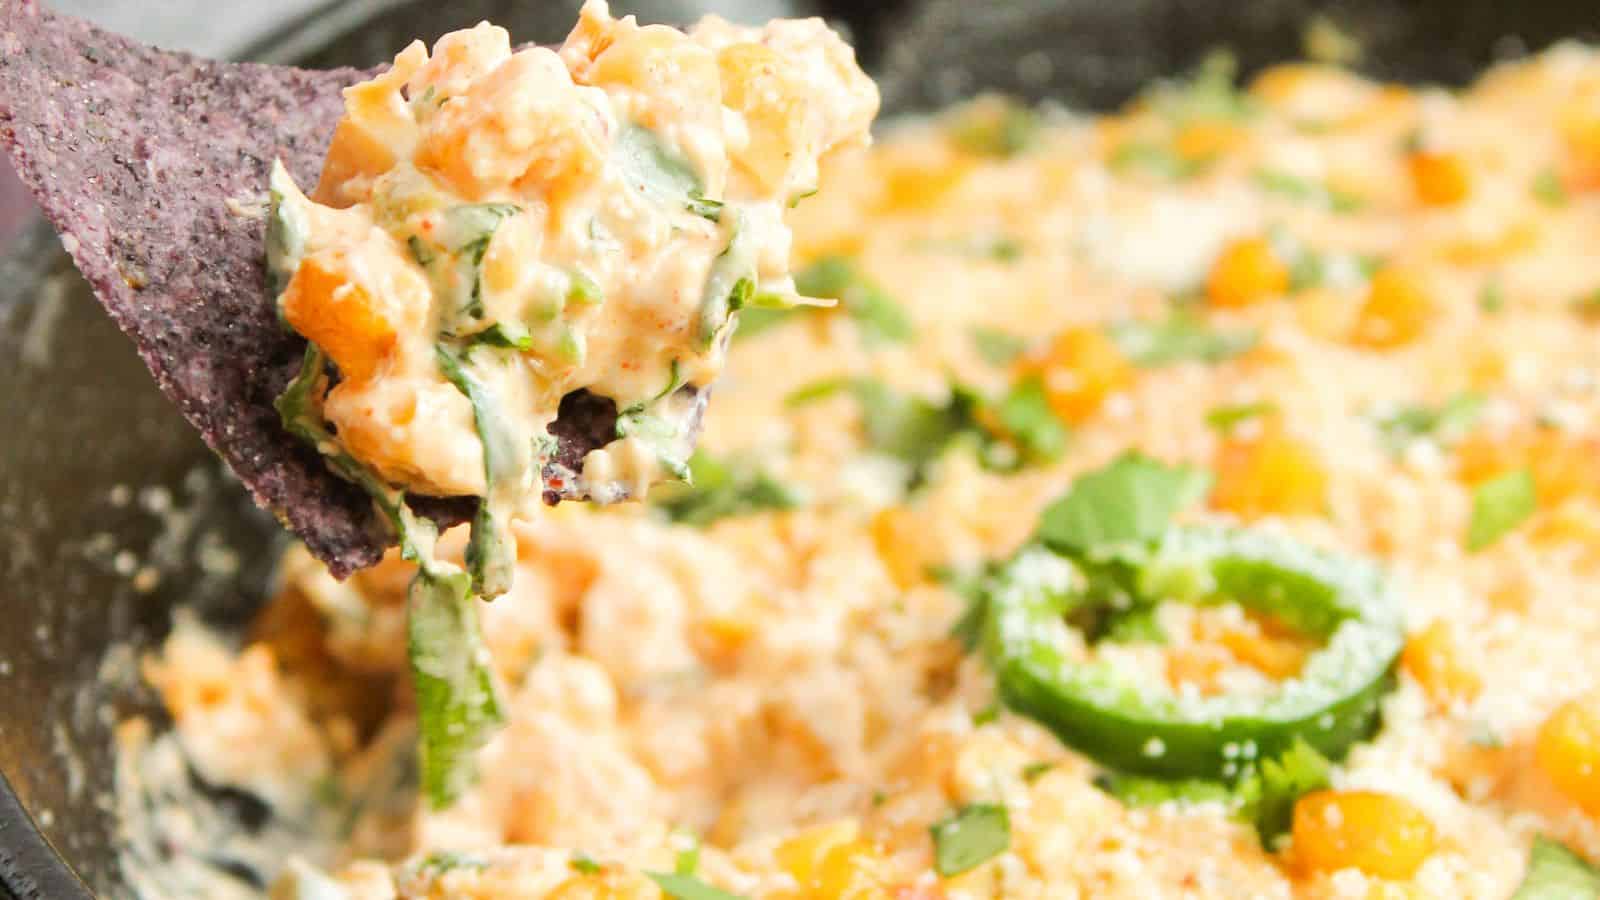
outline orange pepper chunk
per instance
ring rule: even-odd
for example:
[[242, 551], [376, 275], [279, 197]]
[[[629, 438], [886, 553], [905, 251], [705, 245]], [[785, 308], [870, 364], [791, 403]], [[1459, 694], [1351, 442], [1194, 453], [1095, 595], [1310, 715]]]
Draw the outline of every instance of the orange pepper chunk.
[[1210, 499], [1213, 508], [1232, 513], [1247, 521], [1271, 515], [1315, 515], [1322, 511], [1326, 503], [1327, 473], [1314, 449], [1294, 437], [1274, 429], [1255, 438], [1227, 440], [1220, 449], [1215, 467], [1217, 480]]
[[1419, 201], [1428, 206], [1452, 206], [1460, 203], [1468, 197], [1471, 191], [1471, 176], [1466, 161], [1457, 153], [1447, 152], [1417, 151], [1408, 158], [1408, 168], [1414, 191]]
[[1549, 716], [1540, 728], [1535, 741], [1535, 757], [1540, 768], [1563, 794], [1590, 815], [1600, 817], [1600, 697], [1593, 695], [1565, 702]]
[[1417, 807], [1400, 797], [1380, 792], [1323, 790], [1304, 795], [1296, 802], [1292, 819], [1293, 850], [1297, 861], [1310, 870], [1330, 872], [1353, 867], [1373, 876], [1396, 880], [1410, 879], [1436, 847], [1435, 826]]
[[1288, 265], [1278, 257], [1268, 240], [1264, 238], [1248, 238], [1234, 241], [1227, 245], [1213, 265], [1207, 280], [1207, 297], [1212, 306], [1239, 309], [1288, 292], [1291, 282], [1291, 273]]
[[1099, 329], [1087, 327], [1072, 327], [1059, 332], [1042, 356], [1024, 361], [1023, 370], [1042, 374], [1049, 405], [1058, 416], [1069, 423], [1081, 423], [1095, 414], [1109, 395], [1131, 386], [1136, 374], [1133, 366], [1113, 340]]
[[1436, 309], [1432, 296], [1413, 274], [1395, 268], [1383, 268], [1374, 275], [1365, 300], [1352, 330], [1351, 339], [1355, 344], [1376, 349], [1389, 349], [1409, 343], [1421, 335], [1433, 318]]
[[887, 507], [873, 516], [870, 529], [875, 548], [891, 578], [900, 589], [908, 589], [927, 580], [929, 567], [934, 561], [929, 556], [926, 538], [928, 528], [915, 511], [905, 507]]
[[365, 180], [373, 178], [393, 168], [396, 162], [394, 154], [380, 136], [374, 134], [359, 122], [347, 116], [341, 119], [336, 127], [318, 183], [310, 198], [317, 202], [337, 208], [346, 208], [363, 198], [351, 195], [351, 189], [360, 183], [357, 179]]
[[1600, 190], [1600, 111], [1591, 103], [1576, 101], [1559, 118], [1560, 129], [1566, 147], [1567, 165], [1567, 177], [1563, 180], [1567, 188], [1574, 190]]
[[323, 349], [338, 367], [342, 376], [353, 382], [365, 381], [373, 376], [382, 360], [391, 352], [397, 340], [396, 329], [364, 288], [347, 278], [338, 256], [317, 254], [303, 260], [285, 290], [282, 300], [283, 315], [295, 331]]
[[1457, 699], [1471, 700], [1482, 690], [1482, 679], [1476, 670], [1469, 664], [1453, 630], [1442, 620], [1437, 620], [1424, 630], [1413, 636], [1407, 642], [1401, 658], [1402, 667], [1417, 680], [1434, 703], [1445, 706]]

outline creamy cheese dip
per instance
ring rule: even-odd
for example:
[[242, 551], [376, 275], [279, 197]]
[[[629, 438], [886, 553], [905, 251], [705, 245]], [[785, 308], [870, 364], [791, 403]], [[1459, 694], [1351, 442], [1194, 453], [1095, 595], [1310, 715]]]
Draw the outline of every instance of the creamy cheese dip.
[[[149, 665], [197, 771], [267, 799], [275, 828], [310, 830], [283, 897], [769, 900], [1043, 900], [1109, 898], [1507, 899], [1533, 870], [1584, 887], [1600, 854], [1600, 472], [1600, 268], [1600, 54], [1568, 45], [1494, 70], [1462, 93], [1384, 85], [1321, 65], [1274, 68], [1240, 90], [1221, 72], [1156, 88], [1124, 112], [1100, 117], [1043, 114], [990, 99], [892, 129], [876, 146], [825, 165], [823, 193], [792, 211], [800, 292], [840, 299], [839, 307], [743, 315], [687, 487], [653, 492], [647, 504], [592, 509], [571, 504], [516, 525], [515, 587], [483, 609], [485, 657], [504, 684], [505, 727], [476, 754], [482, 777], [444, 810], [413, 800], [415, 703], [406, 685], [405, 587], [417, 569], [397, 556], [340, 584], [301, 550], [285, 559], [282, 592], [237, 650], [185, 627]], [[1119, 489], [1140, 502], [1092, 508], [1090, 525], [1170, 505], [1182, 527], [1225, 529], [1381, 568], [1402, 620], [1382, 623], [1405, 648], [1381, 693], [1379, 726], [1327, 766], [1274, 759], [1277, 818], [1244, 808], [1234, 784], [1142, 783], [1112, 772], [1077, 741], [996, 702], [1002, 673], [968, 626], [972, 577], [1028, 548], [1056, 498], [1132, 450], [1145, 455]], [[1051, 624], [1062, 656], [1194, 704], [1266, 695], [1301, 677], [1325, 642], [1241, 602], [1218, 602]], [[1181, 748], [1140, 735], [1130, 749], [1156, 760]], [[439, 558], [462, 559], [466, 533], [441, 535]], [[1255, 752], [1243, 740], [1224, 752], [1243, 763]]]
[[[776, 21], [758, 30], [710, 18], [687, 32], [611, 17], [604, 2], [595, 0], [561, 47], [513, 50], [506, 30], [487, 23], [404, 49], [385, 73], [346, 90], [346, 108], [311, 199], [277, 169], [271, 266], [284, 282], [280, 303], [285, 321], [328, 355], [340, 376], [321, 406], [338, 446], [396, 488], [432, 495], [477, 495], [505, 503], [539, 496], [539, 473], [554, 451], [547, 429], [563, 397], [580, 389], [611, 399], [621, 414], [616, 441], [591, 453], [580, 473], [557, 474], [554, 489], [607, 500], [639, 494], [662, 477], [682, 477], [692, 444], [690, 411], [682, 388], [706, 388], [719, 373], [739, 307], [800, 304], [789, 273], [790, 235], [783, 218], [790, 205], [817, 189], [818, 160], [838, 148], [864, 142], [879, 99], [848, 47], [819, 20]], [[480, 384], [476, 405], [440, 361], [448, 353]], [[485, 465], [498, 441], [509, 458]]]

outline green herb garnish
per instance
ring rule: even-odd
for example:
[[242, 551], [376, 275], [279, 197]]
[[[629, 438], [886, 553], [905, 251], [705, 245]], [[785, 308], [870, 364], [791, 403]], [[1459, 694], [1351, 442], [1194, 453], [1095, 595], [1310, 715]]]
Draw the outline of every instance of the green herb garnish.
[[1239, 426], [1247, 422], [1271, 415], [1275, 415], [1279, 409], [1276, 403], [1269, 401], [1259, 401], [1249, 403], [1226, 405], [1214, 407], [1206, 413], [1204, 422], [1210, 427], [1226, 435]]
[[1004, 434], [1015, 443], [1026, 462], [1048, 462], [1058, 459], [1065, 451], [1068, 438], [1067, 428], [1051, 407], [1041, 376], [1031, 375], [1016, 382], [994, 407], [995, 415]]
[[997, 804], [972, 804], [964, 807], [952, 816], [934, 825], [930, 829], [935, 848], [935, 870], [943, 877], [952, 877], [968, 871], [1007, 851], [1011, 842], [1008, 813], [1005, 807]]
[[1477, 552], [1486, 548], [1527, 520], [1536, 511], [1537, 497], [1533, 476], [1527, 468], [1507, 472], [1480, 484], [1474, 490], [1471, 518], [1465, 544], [1469, 552]]
[[343, 477], [365, 489], [398, 538], [402, 558], [416, 563], [419, 569], [408, 589], [408, 645], [420, 731], [422, 792], [433, 808], [448, 807], [475, 776], [474, 755], [504, 719], [497, 686], [479, 630], [471, 576], [460, 568], [433, 558], [437, 529], [431, 521], [415, 516], [406, 504], [405, 496], [348, 454], [323, 449], [338, 446], [324, 424], [320, 400], [326, 380], [326, 357], [313, 343], [307, 347], [300, 372], [274, 403], [286, 430], [323, 454], [327, 464]]
[[1600, 868], [1584, 859], [1560, 843], [1538, 835], [1531, 846], [1526, 874], [1510, 900], [1593, 900], [1600, 895]]
[[701, 179], [687, 160], [670, 147], [654, 132], [639, 125], [626, 125], [620, 131], [613, 145], [625, 178], [631, 186], [661, 203], [685, 203], [703, 189]]
[[745, 898], [709, 885], [694, 876], [676, 873], [645, 872], [647, 876], [655, 882], [666, 895], [674, 900], [745, 900]]
[[849, 257], [827, 255], [795, 274], [796, 289], [805, 296], [837, 300], [843, 310], [857, 325], [865, 339], [870, 343], [907, 341], [913, 336], [914, 330], [911, 320], [902, 307]]
[[666, 486], [651, 494], [651, 501], [674, 522], [701, 528], [723, 518], [748, 514], [763, 510], [784, 510], [798, 507], [802, 501], [799, 493], [748, 461], [740, 458], [718, 459], [699, 449], [689, 459], [689, 484]]
[[488, 861], [476, 855], [450, 851], [439, 851], [428, 854], [417, 865], [418, 871], [436, 875], [455, 870], [466, 869], [481, 870], [488, 867]]
[[987, 362], [995, 366], [1005, 366], [1013, 362], [1027, 348], [1027, 342], [1024, 338], [994, 329], [980, 326], [973, 329], [972, 338], [979, 355]]
[[1173, 515], [1202, 498], [1211, 485], [1210, 473], [1188, 466], [1171, 466], [1131, 451], [1105, 467], [1076, 478], [1067, 494], [1046, 508], [1040, 519], [1039, 536], [1047, 545], [1090, 558], [1109, 558], [1129, 548], [1145, 546], [1164, 534]]
[[1558, 174], [1550, 169], [1543, 169], [1536, 175], [1531, 184], [1531, 191], [1534, 197], [1545, 206], [1553, 208], [1558, 208], [1566, 205], [1569, 199], [1566, 188]]
[[1002, 99], [984, 103], [972, 104], [955, 116], [948, 126], [948, 136], [958, 147], [971, 153], [1001, 158], [1009, 158], [1024, 152], [1034, 141], [1040, 129], [1040, 117], [1036, 111], [1013, 100]]
[[1483, 287], [1478, 296], [1478, 306], [1481, 311], [1491, 315], [1500, 313], [1504, 309], [1506, 300], [1503, 284], [1497, 279], [1490, 279]]
[[1165, 144], [1147, 140], [1136, 140], [1123, 143], [1115, 149], [1107, 160], [1107, 167], [1118, 174], [1139, 173], [1166, 180], [1176, 181], [1189, 179], [1203, 173], [1209, 165], [1209, 160], [1189, 159], [1179, 154], [1171, 147]]
[[720, 222], [724, 205], [721, 201], [713, 200], [696, 195], [691, 195], [686, 205], [687, 209], [692, 213], [713, 222]]
[[1486, 403], [1486, 398], [1476, 392], [1462, 392], [1451, 397], [1438, 407], [1420, 406], [1405, 407], [1377, 423], [1385, 443], [1395, 452], [1399, 452], [1411, 443], [1425, 437], [1430, 437], [1441, 443], [1448, 443], [1462, 436], [1476, 423]]
[[1051, 411], [1036, 378], [1022, 380], [997, 402], [991, 404], [970, 388], [953, 383], [948, 400], [939, 404], [917, 396], [904, 394], [870, 377], [821, 380], [796, 390], [785, 400], [788, 407], [797, 407], [847, 391], [861, 406], [863, 428], [869, 449], [907, 462], [912, 472], [908, 487], [917, 488], [925, 479], [928, 467], [952, 445], [965, 438], [975, 441], [984, 465], [1001, 470], [1046, 461], [1058, 456], [1066, 444], [1066, 428]]
[[1025, 764], [1020, 771], [1021, 778], [1026, 782], [1031, 783], [1058, 766], [1059, 763], [1052, 761], [1039, 761]]
[[498, 596], [510, 589], [515, 565], [515, 542], [510, 533], [511, 506], [520, 492], [522, 476], [529, 470], [531, 450], [516, 439], [507, 427], [498, 398], [472, 367], [451, 348], [441, 343], [435, 348], [440, 371], [470, 402], [482, 448], [486, 493], [478, 504], [465, 557], [474, 592], [487, 599]]
[[1263, 761], [1258, 771], [1237, 785], [1240, 817], [1254, 824], [1263, 847], [1273, 849], [1279, 838], [1290, 830], [1295, 802], [1305, 794], [1330, 786], [1331, 765], [1328, 759], [1302, 738], [1297, 737], [1294, 744], [1276, 758]]
[[1348, 192], [1331, 188], [1322, 182], [1278, 170], [1258, 169], [1253, 176], [1256, 185], [1266, 192], [1277, 195], [1301, 204], [1322, 208], [1338, 213], [1359, 211], [1365, 204], [1360, 197]]
[[1155, 368], [1187, 360], [1217, 364], [1252, 349], [1258, 341], [1258, 334], [1252, 330], [1221, 331], [1213, 329], [1196, 314], [1183, 310], [1174, 310], [1164, 321], [1129, 320], [1109, 326], [1108, 332], [1124, 355], [1140, 367]]
[[603, 868], [599, 863], [582, 853], [576, 853], [569, 862], [569, 867], [580, 874], [591, 875], [601, 872]]
[[[520, 213], [522, 208], [510, 203], [459, 204], [444, 211], [434, 234], [429, 239], [414, 235], [407, 241], [412, 255], [429, 273], [438, 289], [446, 296], [454, 296], [454, 302], [445, 328], [446, 334], [456, 331], [460, 319], [481, 320], [485, 315], [481, 278], [482, 261], [497, 229], [504, 220]], [[433, 265], [446, 255], [454, 255], [454, 268], [447, 272], [439, 270]]]
[[1256, 101], [1236, 85], [1237, 60], [1231, 52], [1219, 49], [1209, 52], [1187, 79], [1159, 83], [1146, 94], [1152, 109], [1175, 125], [1180, 126], [1203, 120], [1246, 121], [1256, 116], [1259, 110]]

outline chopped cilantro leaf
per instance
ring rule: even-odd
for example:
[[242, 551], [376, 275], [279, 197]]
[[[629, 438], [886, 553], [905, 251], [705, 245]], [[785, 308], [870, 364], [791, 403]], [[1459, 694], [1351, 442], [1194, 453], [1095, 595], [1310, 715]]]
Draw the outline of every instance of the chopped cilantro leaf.
[[1013, 100], [1001, 99], [992, 101], [973, 103], [956, 115], [949, 125], [948, 135], [956, 146], [971, 153], [999, 158], [1010, 158], [1026, 151], [1034, 141], [1040, 129], [1040, 117], [1036, 111]]
[[741, 515], [763, 510], [786, 510], [799, 506], [802, 500], [797, 492], [761, 469], [742, 459], [719, 459], [699, 449], [689, 459], [690, 484], [665, 486], [651, 495], [652, 502], [674, 522], [702, 528], [722, 518]]
[[1510, 900], [1593, 900], [1600, 895], [1600, 868], [1588, 862], [1563, 845], [1544, 836], [1537, 836], [1531, 846], [1526, 874]]
[[1195, 805], [1209, 803], [1231, 804], [1234, 799], [1233, 791], [1224, 783], [1199, 779], [1165, 779], [1110, 772], [1094, 777], [1093, 785], [1130, 807], [1155, 806], [1166, 804]]
[[533, 349], [535, 345], [534, 337], [519, 326], [510, 323], [496, 322], [473, 336], [473, 343], [484, 344], [495, 347], [525, 352]]
[[1175, 181], [1188, 179], [1200, 174], [1207, 168], [1209, 160], [1185, 158], [1168, 145], [1144, 140], [1136, 140], [1123, 143], [1107, 158], [1107, 167], [1118, 174], [1139, 173], [1162, 179]]
[[1175, 125], [1182, 125], [1202, 120], [1244, 121], [1255, 116], [1258, 110], [1255, 100], [1236, 86], [1237, 59], [1227, 50], [1215, 50], [1208, 53], [1191, 75], [1185, 80], [1164, 82], [1153, 88], [1148, 97], [1152, 108]]
[[1301, 204], [1323, 208], [1338, 213], [1353, 212], [1363, 208], [1362, 198], [1348, 192], [1335, 189], [1315, 180], [1274, 169], [1257, 169], [1253, 176], [1256, 185], [1266, 192], [1277, 195]]
[[1278, 413], [1278, 404], [1268, 401], [1218, 406], [1206, 412], [1205, 423], [1212, 428], [1226, 435], [1236, 427], [1246, 422]]
[[688, 846], [677, 853], [674, 865], [674, 874], [681, 876], [693, 876], [697, 870], [700, 856], [700, 843], [698, 839], [690, 836]]
[[590, 875], [602, 872], [602, 866], [596, 861], [584, 854], [578, 853], [573, 856], [569, 863], [570, 868], [581, 874]]
[[694, 876], [676, 873], [645, 872], [647, 876], [655, 882], [666, 895], [674, 900], [746, 900], [740, 896], [709, 885]]
[[1010, 364], [1026, 349], [1027, 341], [1020, 337], [998, 330], [979, 326], [972, 331], [972, 338], [979, 355], [987, 362], [995, 366], [1002, 366]]
[[487, 860], [471, 854], [449, 851], [438, 851], [426, 855], [418, 864], [418, 870], [436, 875], [459, 869], [472, 869], [481, 870], [488, 866]]
[[1568, 195], [1565, 186], [1557, 173], [1550, 169], [1543, 169], [1534, 178], [1531, 185], [1531, 190], [1535, 198], [1548, 207], [1556, 208], [1564, 206], [1568, 201]]
[[1212, 330], [1198, 315], [1178, 309], [1161, 322], [1130, 320], [1110, 326], [1109, 333], [1124, 355], [1140, 367], [1155, 368], [1186, 360], [1217, 363], [1241, 354], [1254, 347], [1258, 339], [1257, 333], [1249, 330], [1229, 331]]
[[1020, 771], [1020, 775], [1025, 782], [1031, 783], [1058, 766], [1059, 763], [1052, 761], [1038, 761], [1024, 765]]
[[1330, 761], [1302, 738], [1297, 738], [1294, 744], [1276, 758], [1263, 761], [1258, 770], [1236, 786], [1240, 817], [1254, 824], [1263, 847], [1272, 849], [1280, 837], [1289, 831], [1295, 803], [1302, 795], [1329, 787], [1331, 771]]
[[1474, 392], [1461, 392], [1451, 397], [1439, 407], [1418, 406], [1406, 407], [1380, 420], [1377, 424], [1384, 439], [1391, 449], [1398, 452], [1414, 441], [1426, 437], [1432, 437], [1442, 443], [1459, 438], [1476, 422], [1482, 411], [1486, 401], [1482, 395]]
[[658, 202], [686, 202], [702, 190], [701, 180], [690, 163], [653, 131], [639, 125], [625, 125], [618, 134], [613, 146], [622, 176], [632, 187]]
[[1498, 279], [1492, 279], [1483, 286], [1478, 298], [1479, 309], [1486, 314], [1497, 314], [1503, 310], [1506, 300], [1503, 286]]
[[720, 201], [709, 199], [692, 193], [687, 202], [686, 208], [692, 213], [713, 222], [720, 222], [724, 204]]
[[829, 256], [818, 260], [795, 274], [796, 289], [806, 296], [838, 300], [843, 310], [854, 320], [868, 343], [901, 342], [911, 339], [914, 327], [902, 307], [891, 297], [850, 258], [841, 256]]
[[1048, 545], [1066, 552], [1094, 557], [1112, 555], [1132, 545], [1142, 545], [1159, 538], [1175, 513], [1201, 498], [1210, 486], [1211, 476], [1202, 470], [1187, 466], [1170, 466], [1132, 451], [1104, 467], [1076, 478], [1066, 495], [1049, 506], [1041, 517], [1039, 535]]
[[[819, 381], [799, 388], [785, 399], [792, 409], [848, 390], [861, 407], [866, 442], [873, 451], [900, 459], [912, 468], [910, 487], [920, 485], [926, 474], [926, 468], [961, 438], [976, 438], [983, 463], [996, 469], [1054, 459], [1065, 448], [1066, 430], [1046, 403], [1041, 386], [1029, 386], [1026, 379], [995, 404], [990, 404], [971, 389], [959, 384], [952, 384], [949, 399], [942, 404], [898, 391], [872, 378], [838, 378]], [[1002, 433], [997, 434], [984, 423], [994, 421]]]
[[1465, 543], [1469, 552], [1477, 552], [1489, 546], [1524, 522], [1536, 509], [1537, 498], [1532, 472], [1525, 468], [1510, 471], [1480, 484], [1474, 490], [1471, 518]]
[[972, 804], [964, 807], [952, 816], [935, 824], [930, 829], [935, 848], [935, 869], [941, 876], [952, 877], [968, 871], [1007, 851], [1011, 842], [1008, 813], [1004, 806], [993, 804]]
[[1004, 433], [1014, 440], [1024, 457], [1031, 460], [1051, 461], [1059, 458], [1065, 450], [1068, 434], [1066, 427], [1051, 407], [1042, 379], [1037, 375], [1024, 378], [1015, 383], [995, 407], [995, 412]]

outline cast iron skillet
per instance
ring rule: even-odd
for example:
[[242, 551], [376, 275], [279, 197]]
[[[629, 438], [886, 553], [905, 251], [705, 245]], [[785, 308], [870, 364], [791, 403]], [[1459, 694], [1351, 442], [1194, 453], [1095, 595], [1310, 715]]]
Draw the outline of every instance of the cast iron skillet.
[[[47, 229], [35, 221], [0, 242], [0, 529], [0, 861], [0, 882], [19, 898], [63, 899], [125, 896], [118, 878], [110, 804], [112, 727], [132, 712], [159, 715], [137, 683], [133, 661], [165, 633], [172, 605], [189, 601], [213, 622], [238, 627], [263, 595], [280, 540], [276, 527], [250, 505], [157, 391], [126, 340], [100, 311]], [[1298, 0], [1144, 0], [988, 3], [960, 0], [878, 3], [735, 1], [708, 5], [754, 17], [821, 11], [849, 28], [865, 62], [879, 75], [888, 114], [927, 109], [987, 89], [1101, 109], [1120, 103], [1151, 79], [1184, 71], [1215, 46], [1232, 47], [1247, 71], [1299, 55], [1302, 30], [1313, 15], [1326, 15], [1366, 43], [1365, 70], [1382, 77], [1461, 84], [1495, 59], [1542, 47], [1560, 38], [1600, 36], [1600, 11], [1591, 0], [1346, 0], [1332, 4]], [[412, 35], [428, 37], [487, 18], [508, 26], [521, 41], [557, 42], [574, 17], [576, 2], [347, 0], [271, 36], [249, 57], [317, 66], [368, 65], [387, 59]], [[614, 1], [617, 7], [653, 21], [690, 21], [702, 10], [691, 0]]]

